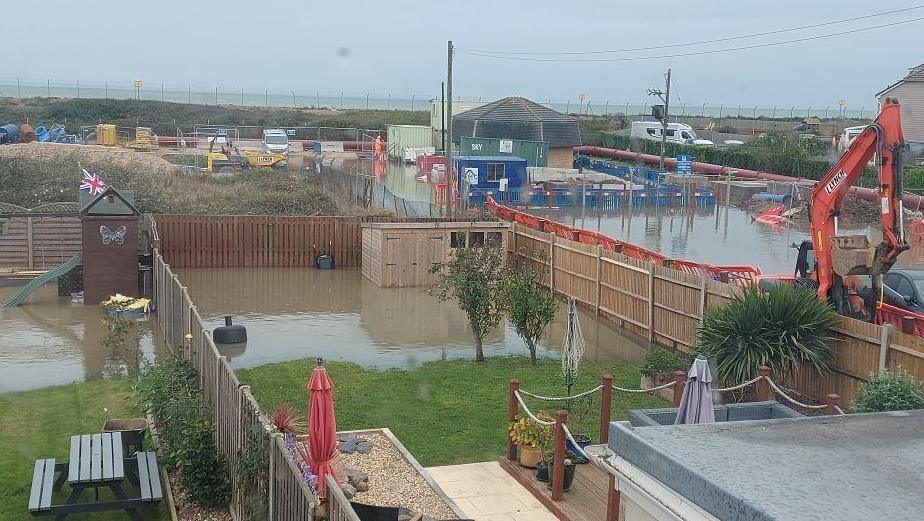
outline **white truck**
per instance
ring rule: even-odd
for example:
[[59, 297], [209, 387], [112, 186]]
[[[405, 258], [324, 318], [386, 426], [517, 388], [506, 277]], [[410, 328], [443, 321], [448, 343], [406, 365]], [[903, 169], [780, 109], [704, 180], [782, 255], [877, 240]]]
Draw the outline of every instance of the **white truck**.
[[[703, 146], [715, 146], [712, 141], [699, 138], [691, 126], [679, 123], [667, 123], [666, 141], [670, 143]], [[631, 138], [643, 139], [655, 141], [661, 141], [663, 128], [661, 122], [655, 121], [634, 121], [631, 126], [630, 135]]]
[[266, 129], [263, 131], [262, 146], [265, 152], [287, 155], [289, 150], [289, 139], [287, 134], [284, 130], [278, 129]]

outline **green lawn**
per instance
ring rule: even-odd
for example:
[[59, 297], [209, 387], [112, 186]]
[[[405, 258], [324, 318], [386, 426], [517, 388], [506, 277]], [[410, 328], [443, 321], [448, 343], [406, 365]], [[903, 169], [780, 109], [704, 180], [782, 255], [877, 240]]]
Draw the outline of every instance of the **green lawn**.
[[[334, 393], [338, 430], [388, 427], [424, 466], [442, 465], [493, 460], [502, 455], [506, 445], [507, 392], [510, 378], [520, 379], [522, 389], [548, 396], [559, 396], [565, 393], [558, 360], [543, 360], [533, 368], [525, 357], [510, 358], [490, 358], [483, 364], [467, 361], [430, 362], [412, 370], [370, 370], [348, 363], [328, 363], [327, 367], [335, 386]], [[306, 359], [266, 365], [236, 372], [241, 381], [249, 385], [262, 408], [268, 413], [279, 404], [291, 404], [304, 420], [307, 394], [305, 387], [315, 361]], [[614, 365], [583, 363], [573, 393], [595, 387], [604, 373], [613, 373], [616, 385], [638, 389], [640, 377], [638, 366], [626, 364]], [[568, 423], [575, 434], [582, 427], [596, 439], [599, 427], [599, 394], [591, 400], [579, 399], [572, 407], [574, 419]], [[667, 405], [665, 401], [643, 394], [614, 393], [612, 418], [624, 420], [628, 409]], [[527, 401], [534, 413], [551, 407]]]
[[[0, 520], [21, 520], [34, 519], [27, 510], [35, 459], [51, 457], [66, 461], [69, 451], [69, 439], [70, 435], [100, 432], [106, 416], [104, 409], [108, 407], [110, 418], [137, 417], [128, 397], [129, 387], [125, 381], [92, 381], [30, 391], [0, 394], [0, 487]], [[69, 515], [68, 520], [123, 520], [128, 518], [123, 511], [102, 514]], [[165, 507], [148, 507], [141, 512], [145, 520], [170, 519]], [[57, 494], [56, 501], [64, 501]]]

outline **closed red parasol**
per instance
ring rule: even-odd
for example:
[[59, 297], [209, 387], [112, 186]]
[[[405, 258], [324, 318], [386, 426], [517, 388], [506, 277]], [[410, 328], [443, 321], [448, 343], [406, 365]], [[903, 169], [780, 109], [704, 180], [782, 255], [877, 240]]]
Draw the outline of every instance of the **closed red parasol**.
[[318, 481], [318, 493], [322, 498], [326, 497], [325, 476], [334, 474], [332, 462], [336, 454], [336, 423], [332, 395], [332, 383], [323, 364], [323, 360], [319, 358], [307, 387], [310, 391], [308, 415], [309, 449], [309, 464]]

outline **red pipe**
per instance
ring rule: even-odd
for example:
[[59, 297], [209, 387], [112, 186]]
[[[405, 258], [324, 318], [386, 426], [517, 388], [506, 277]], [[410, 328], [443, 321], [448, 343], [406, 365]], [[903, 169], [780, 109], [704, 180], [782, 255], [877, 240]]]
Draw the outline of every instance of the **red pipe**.
[[[788, 183], [808, 183], [813, 185], [818, 181], [810, 179], [799, 178], [766, 172], [724, 166], [693, 161], [693, 172], [711, 175], [724, 175], [731, 171], [737, 176], [753, 179], [767, 180]], [[572, 149], [577, 153], [593, 156], [610, 158], [655, 165], [659, 165], [660, 157], [655, 155], [591, 146], [579, 146]], [[879, 191], [873, 189], [854, 186], [849, 189], [849, 192], [864, 200], [879, 203]], [[922, 206], [922, 197], [915, 194], [905, 193], [902, 198], [906, 208], [916, 208]], [[665, 167], [675, 167], [675, 158], [665, 157]]]
[[[177, 138], [176, 136], [158, 136], [158, 144], [166, 146], [175, 146], [181, 138], [185, 142], [187, 146], [194, 146], [198, 144], [200, 138], [192, 137]], [[371, 151], [373, 147], [373, 141], [343, 141], [344, 150], [367, 150]], [[290, 140], [293, 142], [300, 142], [305, 150], [312, 148], [316, 140]], [[239, 139], [238, 142], [243, 141], [248, 141], [258, 143], [260, 139]], [[206, 138], [201, 138], [205, 144]]]

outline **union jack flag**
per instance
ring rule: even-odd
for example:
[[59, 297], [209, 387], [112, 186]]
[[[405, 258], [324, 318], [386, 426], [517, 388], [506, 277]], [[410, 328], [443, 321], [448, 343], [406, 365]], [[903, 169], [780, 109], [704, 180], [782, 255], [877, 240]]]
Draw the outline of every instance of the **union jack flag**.
[[90, 174], [87, 170], [82, 168], [83, 176], [80, 185], [80, 190], [86, 191], [90, 192], [90, 196], [94, 197], [104, 192], [107, 186], [101, 178], [99, 174]]

